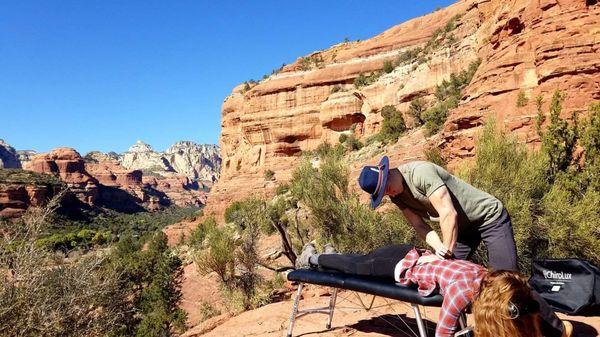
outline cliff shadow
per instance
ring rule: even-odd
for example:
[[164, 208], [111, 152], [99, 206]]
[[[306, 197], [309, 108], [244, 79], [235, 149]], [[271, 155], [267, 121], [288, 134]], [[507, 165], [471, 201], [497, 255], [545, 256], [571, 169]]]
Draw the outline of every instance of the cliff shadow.
[[[350, 328], [366, 333], [374, 333], [389, 336], [398, 336], [400, 332], [410, 335], [414, 332], [418, 333], [418, 327], [415, 319], [409, 317], [405, 314], [393, 315], [395, 314], [385, 314], [378, 316], [372, 317], [368, 319], [361, 320], [354, 324], [347, 326]], [[426, 328], [427, 334], [429, 336], [433, 336], [435, 332], [436, 323], [430, 320], [423, 318], [423, 322]]]
[[99, 196], [98, 206], [110, 209], [122, 213], [132, 214], [133, 213], [146, 212], [146, 209], [141, 204], [142, 201], [138, 198], [125, 191], [115, 187], [103, 186], [101, 185], [99, 189]]

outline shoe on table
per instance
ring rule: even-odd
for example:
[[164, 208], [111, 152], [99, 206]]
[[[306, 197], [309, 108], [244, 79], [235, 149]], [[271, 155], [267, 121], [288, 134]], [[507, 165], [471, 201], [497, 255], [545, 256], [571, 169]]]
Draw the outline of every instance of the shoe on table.
[[324, 250], [323, 254], [336, 254], [337, 252], [333, 246], [329, 243], [324, 246]]
[[302, 251], [296, 260], [296, 269], [303, 269], [310, 268], [310, 263], [309, 261], [311, 256], [318, 253], [317, 252], [315, 246], [312, 242], [305, 244]]

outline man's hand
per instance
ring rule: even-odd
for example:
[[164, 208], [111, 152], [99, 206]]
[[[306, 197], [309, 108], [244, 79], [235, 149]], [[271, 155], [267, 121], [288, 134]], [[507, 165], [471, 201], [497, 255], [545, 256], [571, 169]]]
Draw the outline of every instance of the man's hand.
[[436, 255], [443, 259], [447, 258], [451, 258], [452, 254], [452, 252], [443, 244], [438, 235], [434, 230], [432, 230], [426, 235], [425, 240], [429, 246], [430, 245], [434, 250]]

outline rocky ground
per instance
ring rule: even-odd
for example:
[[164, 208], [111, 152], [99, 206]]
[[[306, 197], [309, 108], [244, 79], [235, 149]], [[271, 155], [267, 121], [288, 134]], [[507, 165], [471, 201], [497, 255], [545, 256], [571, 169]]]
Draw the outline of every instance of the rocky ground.
[[[413, 336], [417, 329], [412, 308], [406, 303], [376, 298], [372, 309], [366, 312], [361, 305], [360, 300], [368, 306], [372, 297], [368, 295], [347, 291], [343, 291], [339, 293], [331, 331], [325, 328], [327, 317], [320, 314], [316, 314], [303, 317], [296, 321], [293, 336]], [[185, 333], [182, 337], [216, 336], [265, 336], [278, 337], [285, 336], [287, 329], [293, 304], [292, 299], [271, 304], [252, 311], [246, 312], [234, 317], [224, 315], [212, 318]], [[567, 316], [559, 314], [561, 318], [571, 321], [575, 328], [575, 336], [588, 337], [598, 336], [600, 329], [600, 318], [594, 317]], [[300, 308], [323, 307], [328, 305], [330, 290], [325, 288], [314, 286], [307, 290], [301, 302]], [[432, 336], [439, 311], [439, 308], [428, 308], [421, 313], [427, 324], [428, 330]]]

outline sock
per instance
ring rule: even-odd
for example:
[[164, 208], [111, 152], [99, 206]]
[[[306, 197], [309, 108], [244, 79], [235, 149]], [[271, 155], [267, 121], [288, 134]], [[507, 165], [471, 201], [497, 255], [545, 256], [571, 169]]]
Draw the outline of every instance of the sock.
[[314, 254], [309, 257], [309, 263], [311, 266], [312, 267], [317, 267], [319, 266], [318, 261], [318, 257], [319, 259], [320, 254], [316, 253], [318, 254]]

